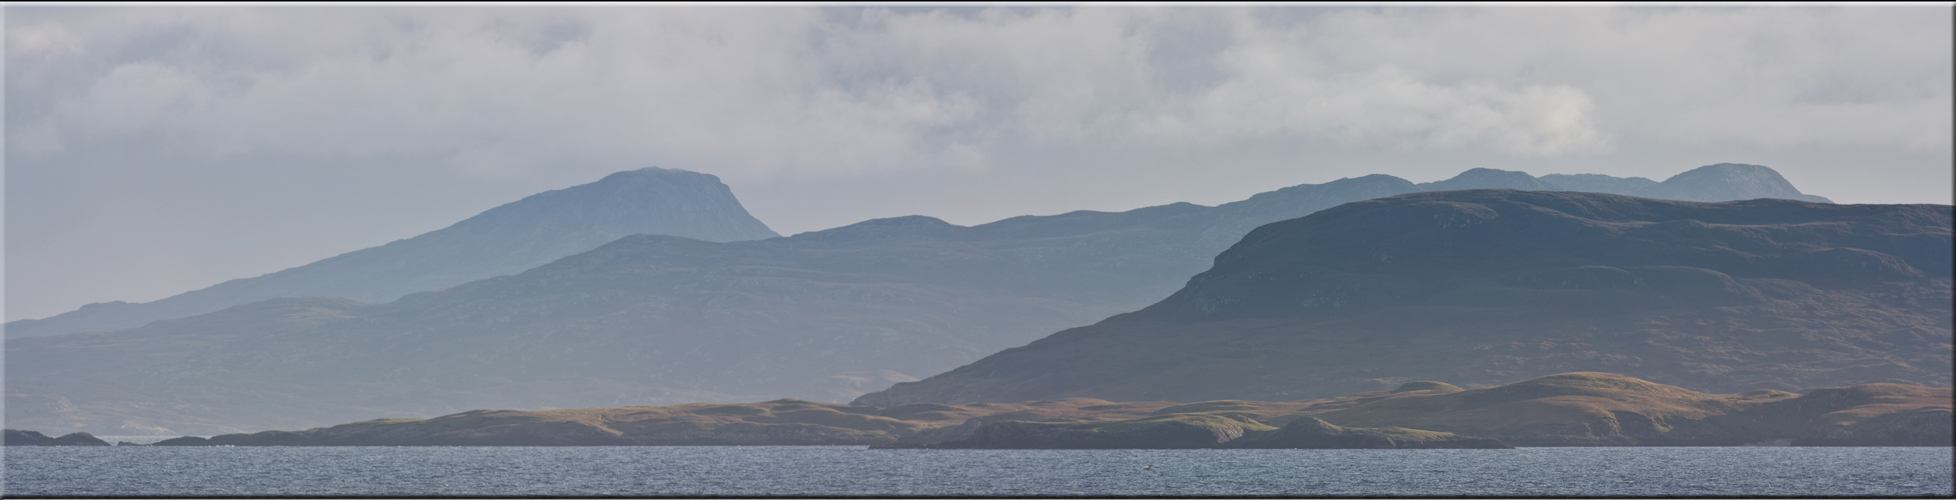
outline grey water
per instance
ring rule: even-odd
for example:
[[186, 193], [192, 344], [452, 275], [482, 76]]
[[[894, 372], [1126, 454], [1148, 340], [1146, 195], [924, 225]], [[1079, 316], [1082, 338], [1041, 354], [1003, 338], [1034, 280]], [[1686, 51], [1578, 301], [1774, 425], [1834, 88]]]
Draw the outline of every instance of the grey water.
[[430, 496], [482, 497], [503, 496], [881, 496], [1107, 496], [1462, 497], [1702, 496], [1949, 497], [1952, 491], [1952, 448], [1699, 447], [1695, 448], [1526, 448], [1507, 450], [873, 450], [857, 447], [7, 447], [0, 496], [344, 496], [367, 497]]

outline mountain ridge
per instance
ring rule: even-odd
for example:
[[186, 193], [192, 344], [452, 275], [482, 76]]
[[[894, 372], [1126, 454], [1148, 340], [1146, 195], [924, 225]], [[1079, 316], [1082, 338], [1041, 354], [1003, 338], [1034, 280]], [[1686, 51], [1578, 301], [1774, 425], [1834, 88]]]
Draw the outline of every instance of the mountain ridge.
[[390, 301], [408, 293], [439, 289], [483, 278], [514, 273], [632, 234], [649, 233], [675, 234], [713, 241], [731, 241], [779, 236], [743, 209], [726, 185], [710, 174], [651, 167], [611, 174], [595, 182], [535, 194], [495, 207], [438, 230], [251, 278], [240, 278], [146, 303], [111, 302], [90, 304], [71, 312], [43, 319], [19, 320], [5, 324], [7, 338], [138, 327], [151, 321], [206, 313], [257, 300], [320, 295], [342, 297], [369, 303]]
[[118, 331], [8, 341], [9, 421], [57, 423], [109, 435], [202, 429], [218, 433], [396, 416], [429, 416], [482, 407], [552, 408], [749, 400], [788, 396], [842, 402], [889, 383], [937, 373], [1056, 331], [1131, 312], [1169, 296], [1253, 228], [1355, 201], [1416, 191], [1415, 184], [1396, 177], [1373, 175], [1281, 189], [1215, 207], [1179, 203], [1119, 212], [1078, 211], [1046, 216], [1021, 216], [966, 228], [923, 216], [894, 217], [780, 238], [718, 243], [673, 236], [631, 235], [526, 271], [408, 295], [384, 305], [326, 298], [290, 299]]
[[1700, 390], [1792, 389], [1819, 384], [1886, 381], [1949, 384], [1950, 207], [1927, 205], [1836, 205], [1769, 199], [1715, 203], [1666, 201], [1588, 193], [1471, 190], [1415, 193], [1349, 204], [1255, 229], [1169, 298], [1140, 310], [1060, 332], [945, 373], [858, 398], [857, 404], [953, 403], [1085, 397], [1113, 400], [1286, 399], [1317, 397], [1415, 378], [1485, 384], [1550, 371], [1611, 371]]

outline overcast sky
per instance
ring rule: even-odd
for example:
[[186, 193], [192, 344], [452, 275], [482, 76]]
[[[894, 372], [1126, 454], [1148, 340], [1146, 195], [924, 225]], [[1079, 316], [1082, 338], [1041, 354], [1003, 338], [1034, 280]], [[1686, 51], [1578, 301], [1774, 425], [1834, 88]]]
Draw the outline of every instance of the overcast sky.
[[1705, 164], [1732, 162], [1770, 165], [1804, 191], [1847, 203], [1951, 203], [1952, 14], [1948, 6], [1703, 8], [1697, 7], [938, 7], [494, 6], [307, 6], [47, 7], [10, 5], [5, 8], [5, 318], [39, 318], [98, 301], [146, 301], [421, 234], [529, 194], [593, 181], [610, 172], [658, 165], [719, 175], [757, 218], [785, 235], [878, 218], [922, 213], [969, 226], [1015, 215], [1126, 209], [1182, 201], [1213, 205], [1281, 187], [1376, 173], [1432, 182], [1474, 167], [1663, 178]]

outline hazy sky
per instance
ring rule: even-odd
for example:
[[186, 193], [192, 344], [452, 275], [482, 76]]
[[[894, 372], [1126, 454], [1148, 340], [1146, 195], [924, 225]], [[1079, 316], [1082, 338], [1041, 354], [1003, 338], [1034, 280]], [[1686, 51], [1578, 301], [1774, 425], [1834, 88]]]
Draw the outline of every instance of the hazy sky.
[[44, 318], [95, 301], [145, 301], [421, 234], [535, 192], [589, 182], [613, 171], [658, 166], [718, 174], [755, 216], [785, 235], [876, 218], [923, 213], [968, 226], [1014, 215], [1125, 209], [1180, 201], [1215, 205], [1280, 187], [1374, 173], [1432, 182], [1474, 167], [1663, 178], [1718, 161], [1761, 164], [1777, 169], [1802, 190], [1848, 203], [1951, 203], [1952, 13], [1947, 5], [1884, 7], [1056, 7], [366, 6], [10, 6], [5, 7], [5, 318]]

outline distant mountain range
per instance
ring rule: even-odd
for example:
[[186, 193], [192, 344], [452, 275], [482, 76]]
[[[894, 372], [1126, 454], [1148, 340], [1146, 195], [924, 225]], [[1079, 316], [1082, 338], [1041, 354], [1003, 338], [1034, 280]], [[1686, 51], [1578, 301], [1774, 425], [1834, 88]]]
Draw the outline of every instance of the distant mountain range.
[[237, 279], [148, 303], [102, 302], [46, 319], [13, 321], [5, 325], [6, 338], [131, 328], [161, 319], [181, 318], [273, 298], [316, 296], [334, 296], [366, 302], [387, 302], [409, 293], [433, 290], [490, 277], [517, 273], [634, 234], [667, 234], [709, 241], [732, 241], [770, 238], [778, 235], [746, 212], [726, 185], [711, 175], [655, 167], [613, 174], [593, 183], [541, 193], [489, 210], [443, 229], [253, 278]]
[[1470, 190], [1417, 193], [1353, 203], [1257, 228], [1164, 301], [1093, 325], [1070, 329], [933, 377], [863, 396], [857, 404], [968, 403], [1091, 397], [1115, 401], [1296, 400], [1387, 388], [1421, 378], [1482, 387], [1561, 372], [1606, 371], [1702, 391], [1791, 390], [1848, 383], [1893, 382], [1947, 386], [1952, 382], [1952, 211], [1947, 205], [1836, 205], [1769, 199], [1714, 203], [1676, 202], [1594, 193]]
[[[673, 236], [635, 235], [520, 273], [451, 286], [378, 305], [326, 297], [277, 299], [120, 331], [12, 339], [7, 344], [8, 421], [106, 434], [214, 433], [307, 426], [385, 416], [430, 416], [481, 408], [561, 408], [767, 399], [784, 395], [838, 402], [918, 376], [935, 374], [1050, 333], [1140, 308], [1168, 296], [1253, 228], [1351, 202], [1420, 191], [1420, 186], [1396, 177], [1373, 175], [1321, 184], [1293, 186], [1213, 208], [1183, 203], [1112, 213], [1084, 211], [1051, 216], [1024, 216], [966, 228], [923, 216], [882, 219], [784, 238], [717, 243]], [[1720, 164], [1673, 177], [1703, 179], [1696, 190], [1745, 199], [1761, 192], [1799, 193], [1766, 167]], [[1607, 185], [1607, 176], [1546, 176], [1478, 169], [1436, 184], [1578, 178]], [[1617, 179], [1635, 188], [1639, 179]]]
[[1656, 199], [1711, 202], [1769, 198], [1832, 203], [1828, 198], [1801, 193], [1773, 169], [1757, 165], [1722, 163], [1691, 170], [1674, 176], [1660, 183], [1641, 177], [1621, 178], [1596, 174], [1553, 174], [1535, 178], [1525, 173], [1481, 168], [1472, 169], [1448, 180], [1417, 184], [1420, 191], [1440, 191], [1474, 189], [1511, 189], [1535, 191], [1565, 191], [1605, 193]]

